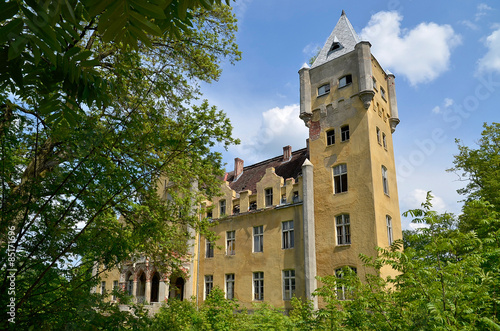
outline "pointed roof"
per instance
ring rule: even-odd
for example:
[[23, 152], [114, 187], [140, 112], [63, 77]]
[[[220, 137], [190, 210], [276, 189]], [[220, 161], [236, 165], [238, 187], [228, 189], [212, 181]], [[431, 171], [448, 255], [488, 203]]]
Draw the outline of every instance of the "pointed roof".
[[354, 50], [355, 45], [360, 41], [360, 39], [346, 16], [343, 10], [342, 14], [335, 27], [313, 64], [312, 68], [316, 67], [333, 59], [341, 56]]

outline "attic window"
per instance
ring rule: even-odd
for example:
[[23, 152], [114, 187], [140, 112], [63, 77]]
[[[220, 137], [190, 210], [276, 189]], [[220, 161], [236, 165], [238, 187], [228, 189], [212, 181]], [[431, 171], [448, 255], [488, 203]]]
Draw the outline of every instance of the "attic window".
[[330, 84], [328, 83], [323, 85], [318, 88], [318, 96], [321, 96], [329, 93], [330, 91]]
[[335, 36], [332, 44], [329, 50], [328, 54], [332, 53], [343, 48], [342, 44], [341, 44], [336, 36]]
[[345, 87], [346, 86], [352, 83], [352, 75], [349, 74], [339, 79], [339, 88]]

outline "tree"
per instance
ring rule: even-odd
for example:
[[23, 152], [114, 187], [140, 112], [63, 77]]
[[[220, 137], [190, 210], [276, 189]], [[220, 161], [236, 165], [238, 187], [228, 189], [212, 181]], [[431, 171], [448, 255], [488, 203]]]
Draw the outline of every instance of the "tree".
[[[0, 256], [0, 299], [2, 316], [6, 316], [7, 303], [14, 297], [16, 327], [27, 328], [31, 325], [59, 329], [71, 319], [76, 326], [89, 324], [87, 311], [100, 305], [101, 296], [88, 294], [100, 275], [91, 275], [95, 260], [109, 270], [138, 252], [157, 260], [166, 261], [164, 267], [174, 267], [186, 253], [187, 226], [205, 232], [207, 224], [193, 216], [192, 207], [217, 193], [219, 183], [216, 176], [222, 174], [221, 155], [211, 149], [217, 144], [225, 147], [237, 141], [231, 137], [231, 126], [224, 113], [204, 102], [195, 101], [201, 95], [197, 81], [215, 81], [221, 73], [220, 62], [226, 59], [233, 63], [241, 57], [235, 42], [235, 20], [228, 7], [220, 5], [220, 1], [82, 1], [70, 0], [41, 3], [12, 1], [1, 3], [0, 18], [0, 92], [1, 189]], [[175, 186], [167, 200], [158, 179], [166, 175]], [[0, 328], [8, 326], [2, 317]]]

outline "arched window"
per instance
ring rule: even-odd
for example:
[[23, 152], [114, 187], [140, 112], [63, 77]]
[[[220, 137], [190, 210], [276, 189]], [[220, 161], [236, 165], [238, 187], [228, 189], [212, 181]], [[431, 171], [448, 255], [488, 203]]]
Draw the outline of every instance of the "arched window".
[[387, 175], [387, 169], [386, 167], [382, 165], [382, 180], [384, 193], [387, 195], [389, 195], [389, 191]]
[[388, 241], [389, 245], [392, 245], [393, 241], [393, 235], [392, 220], [391, 216], [387, 215], [386, 215], [387, 233], [388, 237]]

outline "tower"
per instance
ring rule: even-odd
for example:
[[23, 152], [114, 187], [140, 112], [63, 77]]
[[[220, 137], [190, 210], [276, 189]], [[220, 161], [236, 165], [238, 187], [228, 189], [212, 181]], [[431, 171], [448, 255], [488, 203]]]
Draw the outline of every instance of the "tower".
[[[359, 259], [360, 253], [372, 256], [376, 255], [375, 247], [388, 247], [393, 240], [402, 238], [392, 136], [399, 122], [393, 74], [383, 69], [371, 53], [369, 42], [360, 40], [343, 11], [340, 19], [311, 67], [305, 65], [299, 70], [300, 82], [300, 117], [309, 129], [309, 157], [313, 166], [314, 218], [316, 269], [317, 276], [333, 275], [341, 267], [348, 266], [354, 269], [362, 279], [369, 270], [364, 270]], [[388, 268], [381, 270], [382, 276], [393, 274], [394, 270]]]

